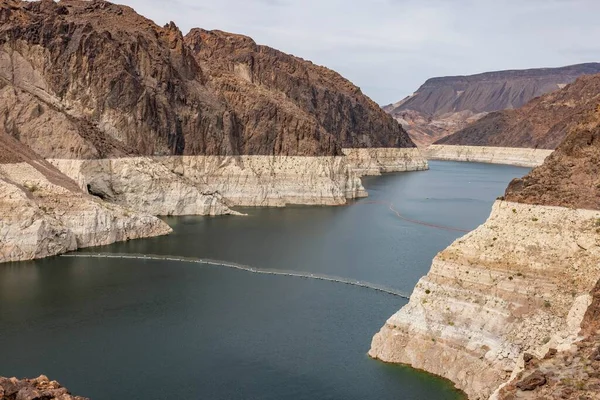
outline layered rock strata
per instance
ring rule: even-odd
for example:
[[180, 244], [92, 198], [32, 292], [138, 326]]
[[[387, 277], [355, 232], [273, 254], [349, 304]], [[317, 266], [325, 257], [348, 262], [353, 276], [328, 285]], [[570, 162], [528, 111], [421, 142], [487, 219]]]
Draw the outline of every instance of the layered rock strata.
[[225, 206], [222, 196], [216, 191], [197, 184], [174, 172], [160, 162], [148, 157], [122, 157], [124, 158], [89, 160], [63, 159], [47, 160], [66, 175], [78, 183], [82, 190], [94, 195], [106, 201], [134, 209], [141, 212], [153, 215], [212, 215], [237, 214]]
[[243, 156], [166, 156], [147, 158], [126, 158], [103, 160], [51, 160], [52, 164], [92, 193], [103, 198], [149, 213], [167, 215], [201, 214], [210, 215], [233, 213], [227, 206], [284, 206], [288, 204], [319, 205], [341, 205], [351, 198], [363, 197], [367, 195], [357, 174], [350, 169], [345, 157]]
[[585, 313], [592, 300], [591, 291], [600, 277], [600, 237], [597, 231], [600, 212], [596, 211], [498, 201], [494, 206], [490, 218], [481, 227], [461, 238], [435, 257], [430, 271], [416, 286], [409, 303], [389, 319], [373, 340], [369, 355], [387, 362], [403, 363], [450, 379], [472, 399], [486, 399], [523, 366], [523, 352], [542, 359], [550, 349], [568, 349], [577, 339]]
[[85, 247], [97, 246], [132, 239], [162, 235], [172, 232], [170, 228], [157, 218], [96, 199], [77, 190], [54, 183], [34, 166], [28, 163], [0, 164], [0, 258], [0, 262], [25, 260], [45, 257]]
[[55, 381], [50, 381], [46, 376], [42, 375], [34, 379], [26, 379], [8, 378], [0, 377], [0, 400], [53, 400], [89, 400], [85, 398], [71, 395], [68, 390]]
[[118, 241], [161, 235], [172, 232], [167, 225], [155, 217], [105, 202], [82, 191], [77, 184], [44, 160], [40, 158], [28, 148], [6, 135], [0, 134], [0, 262], [27, 260], [59, 254], [79, 248], [109, 244]]
[[428, 164], [426, 160], [419, 149], [415, 148], [348, 148], [343, 150], [347, 162], [352, 170], [357, 174], [361, 176], [366, 175], [379, 175], [383, 173], [392, 172], [419, 171], [428, 169]]
[[430, 160], [458, 161], [469, 162], [477, 162], [497, 164], [505, 164], [526, 167], [535, 167], [543, 164], [544, 160], [554, 151], [552, 150], [525, 148], [503, 147], [477, 146], [443, 145], [431, 145], [422, 151], [426, 158]]

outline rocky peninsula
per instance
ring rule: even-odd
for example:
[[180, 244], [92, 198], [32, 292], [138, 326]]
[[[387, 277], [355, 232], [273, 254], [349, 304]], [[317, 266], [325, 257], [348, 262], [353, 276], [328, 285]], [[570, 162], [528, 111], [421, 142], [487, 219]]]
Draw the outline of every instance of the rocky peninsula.
[[566, 138], [554, 153], [528, 175], [511, 183], [504, 198], [497, 201], [488, 220], [474, 231], [459, 239], [435, 257], [430, 272], [419, 281], [408, 304], [389, 319], [373, 340], [369, 354], [384, 361], [407, 364], [450, 379], [472, 399], [560, 399], [598, 398], [597, 340], [600, 333], [598, 329], [598, 284], [600, 277], [600, 190], [598, 157], [600, 153], [600, 110], [593, 106], [571, 120]]

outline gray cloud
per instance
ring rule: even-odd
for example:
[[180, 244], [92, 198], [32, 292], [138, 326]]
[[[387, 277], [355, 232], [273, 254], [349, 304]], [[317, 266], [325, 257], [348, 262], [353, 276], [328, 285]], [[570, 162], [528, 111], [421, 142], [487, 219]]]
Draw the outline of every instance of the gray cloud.
[[368, 95], [381, 104], [394, 102], [413, 92], [429, 77], [474, 73], [495, 70], [557, 66], [600, 60], [600, 25], [596, 22], [600, 11], [600, 2], [596, 0], [367, 0], [360, 1], [338, 0], [117, 0], [134, 8], [140, 13], [162, 25], [173, 19], [185, 32], [194, 27], [222, 30], [245, 34], [264, 44], [332, 68], [354, 82]]

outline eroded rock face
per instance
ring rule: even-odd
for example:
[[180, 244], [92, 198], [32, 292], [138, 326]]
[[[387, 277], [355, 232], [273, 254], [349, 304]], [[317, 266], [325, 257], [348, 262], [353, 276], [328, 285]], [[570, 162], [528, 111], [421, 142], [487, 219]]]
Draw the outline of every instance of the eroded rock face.
[[146, 157], [124, 157], [123, 158], [92, 160], [52, 159], [48, 161], [78, 183], [82, 190], [87, 192], [106, 201], [130, 208], [142, 213], [153, 215], [213, 215], [238, 214], [226, 207], [221, 194], [199, 183], [192, 182], [173, 172], [164, 165], [152, 158]]
[[414, 147], [406, 132], [374, 102], [363, 94], [360, 89], [334, 71], [265, 46], [259, 46], [249, 37], [224, 32], [193, 29], [184, 39], [208, 77], [209, 85], [221, 93], [228, 104], [235, 112], [243, 127], [242, 154], [281, 155], [303, 155], [324, 154], [323, 150], [303, 147], [294, 152], [281, 150], [300, 146], [296, 141], [313, 136], [319, 138], [323, 146], [332, 141], [329, 146], [339, 146], [332, 155], [340, 155], [340, 148]]
[[[540, 168], [537, 168], [523, 178], [513, 180], [507, 189], [506, 194], [507, 199], [524, 203], [533, 204], [558, 205], [568, 207], [592, 209], [600, 209], [600, 107], [597, 102], [592, 109], [585, 113], [579, 114], [578, 121], [574, 122], [570, 134], [565, 140]], [[600, 94], [600, 85], [597, 92]]]
[[380, 175], [383, 173], [392, 172], [419, 171], [428, 169], [428, 164], [426, 160], [422, 155], [421, 151], [416, 148], [347, 148], [343, 150], [345, 158], [351, 169], [353, 171], [360, 176], [367, 175]]
[[8, 378], [0, 377], [0, 400], [12, 400], [16, 399], [21, 400], [89, 400], [83, 397], [74, 396], [65, 388], [55, 381], [50, 381], [46, 376], [42, 375], [34, 379], [26, 379]]
[[[551, 68], [490, 72], [476, 75], [434, 78], [430, 79], [412, 95], [397, 103], [383, 108], [402, 123], [416, 143], [424, 147], [444, 137], [460, 131], [471, 123], [483, 117], [488, 113], [502, 110], [519, 108], [538, 96], [555, 91], [574, 81], [578, 76], [600, 73], [600, 63], [590, 63], [557, 68]], [[465, 137], [442, 143], [464, 145], [483, 145], [507, 147], [537, 147], [530, 144], [525, 137], [513, 138], [511, 142], [501, 141], [495, 143], [493, 139], [485, 141], [484, 137], [490, 134], [501, 121], [497, 116], [488, 116], [485, 120], [475, 123], [470, 131], [470, 136], [476, 136], [474, 131], [478, 132], [478, 143], [473, 139], [467, 141]], [[551, 138], [542, 144], [549, 148], [555, 148], [562, 138], [553, 142]]]

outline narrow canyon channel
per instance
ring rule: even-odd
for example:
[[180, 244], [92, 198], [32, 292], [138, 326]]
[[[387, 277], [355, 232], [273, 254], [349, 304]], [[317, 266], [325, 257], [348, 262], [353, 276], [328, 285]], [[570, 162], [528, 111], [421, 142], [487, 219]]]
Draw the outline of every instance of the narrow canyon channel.
[[[387, 365], [366, 356], [372, 337], [389, 317], [408, 301], [402, 297], [370, 288], [312, 279], [256, 273], [217, 265], [160, 259], [56, 257], [32, 262], [0, 264], [0, 376], [32, 377], [44, 373], [77, 393], [95, 399], [228, 399], [360, 400], [371, 399], [441, 400], [462, 398], [451, 383], [407, 367]], [[495, 200], [513, 178], [525, 175], [529, 169], [509, 166], [432, 161], [429, 171], [392, 174], [362, 180], [371, 197], [339, 207], [302, 207], [241, 209], [247, 216], [165, 218], [175, 231], [172, 235], [89, 249], [74, 254], [126, 253], [220, 260], [263, 270], [282, 270], [347, 279], [410, 294], [418, 279], [427, 273], [434, 255], [457, 238], [485, 221]]]

